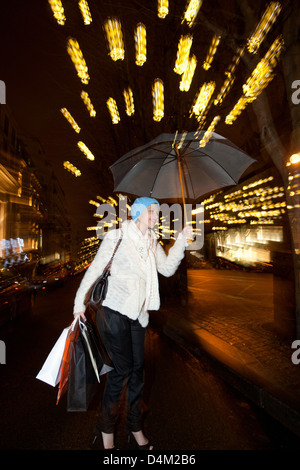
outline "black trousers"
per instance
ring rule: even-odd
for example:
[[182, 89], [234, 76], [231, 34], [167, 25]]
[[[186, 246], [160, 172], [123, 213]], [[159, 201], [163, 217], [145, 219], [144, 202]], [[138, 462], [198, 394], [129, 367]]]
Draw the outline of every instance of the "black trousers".
[[120, 396], [124, 386], [127, 381], [128, 403], [127, 426], [129, 431], [135, 432], [141, 430], [142, 410], [142, 395], [144, 380], [144, 360], [145, 338], [145, 330], [137, 320], [132, 320], [125, 316], [107, 307], [103, 307], [101, 312], [98, 312], [97, 319], [97, 323], [102, 340], [113, 363], [113, 369], [107, 375], [106, 384], [102, 401], [102, 405], [99, 419], [96, 426], [96, 432], [113, 433], [119, 416], [119, 404]]

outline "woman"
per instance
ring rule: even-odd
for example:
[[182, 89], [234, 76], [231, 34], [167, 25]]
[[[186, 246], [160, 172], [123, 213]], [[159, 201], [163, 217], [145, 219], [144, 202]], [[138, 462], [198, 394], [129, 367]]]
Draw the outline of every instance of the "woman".
[[149, 317], [148, 310], [159, 310], [160, 303], [157, 272], [167, 277], [174, 275], [183, 257], [188, 239], [193, 237], [191, 227], [185, 227], [170, 250], [167, 256], [159, 243], [153, 230], [159, 215], [159, 202], [152, 198], [144, 197], [135, 200], [131, 208], [132, 220], [124, 222], [121, 229], [111, 230], [106, 234], [94, 259], [84, 276], [75, 297], [74, 316], [79, 315], [85, 320], [84, 309], [84, 298], [90, 286], [102, 272], [111, 257], [118, 240], [123, 237], [113, 259], [106, 297], [103, 302], [104, 320], [101, 316], [97, 326], [113, 363], [113, 370], [108, 373], [100, 417], [95, 429], [95, 441], [102, 434], [102, 445], [104, 449], [114, 448], [114, 430], [118, 415], [118, 404], [125, 380], [127, 378], [128, 402], [128, 413], [127, 420], [128, 432], [133, 435], [139, 448], [151, 450], [153, 448], [142, 431], [142, 393], [143, 387], [145, 331]]

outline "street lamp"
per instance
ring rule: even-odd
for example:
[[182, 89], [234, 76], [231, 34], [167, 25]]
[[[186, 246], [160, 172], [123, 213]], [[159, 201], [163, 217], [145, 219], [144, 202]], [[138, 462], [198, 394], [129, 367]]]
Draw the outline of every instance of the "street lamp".
[[291, 156], [289, 160], [286, 165], [286, 166], [290, 166], [292, 164], [296, 164], [300, 162], [300, 152], [296, 153], [292, 155]]

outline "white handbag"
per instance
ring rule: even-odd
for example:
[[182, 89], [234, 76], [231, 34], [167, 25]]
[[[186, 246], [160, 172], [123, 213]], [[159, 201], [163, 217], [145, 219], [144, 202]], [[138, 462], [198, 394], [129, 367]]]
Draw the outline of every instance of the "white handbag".
[[65, 345], [68, 333], [71, 328], [74, 328], [75, 324], [78, 320], [78, 318], [76, 318], [69, 327], [64, 329], [53, 347], [36, 378], [54, 387], [59, 383], [60, 379], [62, 360], [64, 352]]

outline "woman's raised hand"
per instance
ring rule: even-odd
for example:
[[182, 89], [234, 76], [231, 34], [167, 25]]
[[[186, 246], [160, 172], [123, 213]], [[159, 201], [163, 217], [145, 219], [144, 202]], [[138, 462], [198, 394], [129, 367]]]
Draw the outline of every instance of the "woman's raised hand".
[[188, 239], [194, 239], [193, 229], [192, 227], [188, 225], [187, 227], [186, 225], [182, 231], [182, 234]]

